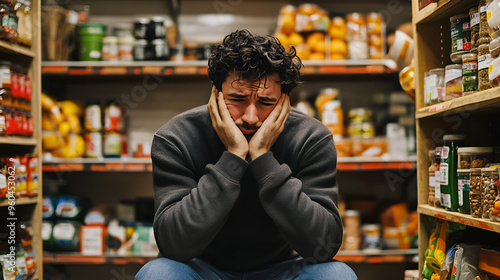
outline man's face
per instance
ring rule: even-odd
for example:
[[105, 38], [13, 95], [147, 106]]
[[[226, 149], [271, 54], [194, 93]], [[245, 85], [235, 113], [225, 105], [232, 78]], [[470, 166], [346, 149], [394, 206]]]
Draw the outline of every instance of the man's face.
[[275, 82], [279, 80], [278, 74], [269, 76], [259, 82], [251, 82], [244, 80], [239, 80], [236, 74], [230, 74], [222, 85], [222, 91], [229, 113], [236, 124], [244, 134], [252, 134], [259, 128], [275, 107], [281, 95], [281, 86]]

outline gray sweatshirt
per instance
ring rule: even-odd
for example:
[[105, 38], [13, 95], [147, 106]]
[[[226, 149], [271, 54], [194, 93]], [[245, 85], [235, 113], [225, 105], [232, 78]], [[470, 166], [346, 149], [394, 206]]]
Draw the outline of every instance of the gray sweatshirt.
[[243, 159], [227, 151], [212, 126], [207, 106], [204, 105], [185, 112], [173, 118], [157, 131], [152, 144], [153, 180], [156, 212], [154, 222], [155, 238], [162, 256], [178, 261], [185, 262], [197, 257], [219, 268], [236, 271], [255, 270], [296, 257], [298, 252], [309, 263], [328, 262], [337, 253], [342, 241], [342, 224], [337, 207], [338, 199], [338, 189], [336, 179], [336, 151], [330, 131], [317, 120], [292, 109], [282, 132], [269, 152], [252, 161]]

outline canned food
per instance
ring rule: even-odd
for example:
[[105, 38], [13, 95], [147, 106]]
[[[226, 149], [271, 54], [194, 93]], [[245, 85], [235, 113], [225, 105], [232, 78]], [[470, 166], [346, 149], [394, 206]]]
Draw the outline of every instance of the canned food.
[[121, 156], [122, 146], [122, 137], [120, 133], [116, 132], [106, 132], [104, 136], [104, 157], [119, 157]]
[[89, 104], [86, 108], [85, 113], [85, 119], [84, 126], [86, 130], [90, 132], [102, 130], [101, 119], [101, 109], [98, 101], [91, 101], [93, 102], [89, 102]]
[[90, 133], [86, 133], [84, 137], [86, 146], [86, 157], [91, 158], [98, 158], [102, 157], [102, 136], [101, 132], [88, 132]]

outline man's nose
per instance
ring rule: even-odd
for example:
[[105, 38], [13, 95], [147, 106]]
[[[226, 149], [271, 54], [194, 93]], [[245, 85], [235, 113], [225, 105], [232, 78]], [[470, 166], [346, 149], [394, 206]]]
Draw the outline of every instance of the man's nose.
[[246, 107], [243, 117], [242, 115], [242, 120], [247, 123], [250, 124], [256, 124], [259, 122], [258, 115], [258, 111], [255, 105], [256, 104], [250, 104]]

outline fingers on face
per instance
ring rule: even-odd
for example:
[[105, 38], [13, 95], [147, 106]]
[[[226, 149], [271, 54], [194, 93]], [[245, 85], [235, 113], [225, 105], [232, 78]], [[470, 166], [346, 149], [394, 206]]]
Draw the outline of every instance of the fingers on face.
[[221, 121], [221, 117], [219, 111], [219, 109], [217, 103], [217, 97], [218, 93], [217, 89], [213, 85], [212, 92], [209, 102], [209, 111], [212, 118], [215, 122], [219, 122]]

